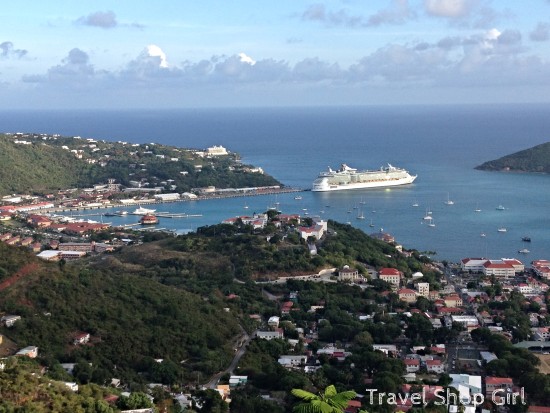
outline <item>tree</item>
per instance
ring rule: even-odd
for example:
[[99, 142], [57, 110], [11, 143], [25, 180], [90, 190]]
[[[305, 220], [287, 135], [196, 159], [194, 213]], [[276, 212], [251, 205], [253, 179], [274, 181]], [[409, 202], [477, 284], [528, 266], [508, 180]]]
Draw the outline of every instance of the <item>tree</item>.
[[293, 407], [293, 413], [342, 413], [347, 406], [349, 401], [356, 397], [356, 393], [353, 391], [345, 391], [338, 393], [334, 385], [329, 385], [324, 391], [318, 395], [301, 389], [292, 389], [291, 393], [302, 401]]

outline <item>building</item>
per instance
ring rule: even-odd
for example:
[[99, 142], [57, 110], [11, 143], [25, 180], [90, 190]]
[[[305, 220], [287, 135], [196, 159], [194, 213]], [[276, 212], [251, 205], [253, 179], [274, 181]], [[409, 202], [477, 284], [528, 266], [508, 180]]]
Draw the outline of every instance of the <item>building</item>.
[[7, 327], [12, 327], [15, 323], [16, 322], [21, 319], [21, 316], [17, 315], [6, 315], [1, 317], [0, 322], [4, 324]]
[[445, 372], [445, 366], [441, 360], [435, 359], [437, 360], [426, 360], [425, 362], [428, 373], [430, 373], [441, 374]]
[[345, 265], [338, 273], [338, 277], [340, 281], [354, 281], [358, 279], [359, 279], [359, 273], [357, 269], [350, 268], [349, 266]]
[[512, 378], [506, 377], [499, 377], [487, 376], [485, 379], [485, 389], [486, 387], [485, 393], [486, 397], [491, 397], [498, 390], [512, 391], [513, 383]]
[[44, 260], [49, 261], [59, 261], [61, 253], [60, 251], [50, 250], [46, 250], [41, 252], [36, 256]]
[[461, 270], [466, 272], [479, 273], [483, 272], [485, 262], [487, 262], [487, 258], [465, 258], [461, 260]]
[[281, 355], [278, 360], [278, 363], [287, 368], [291, 368], [296, 367], [307, 364], [307, 358], [309, 358], [305, 355]]
[[483, 270], [484, 275], [489, 276], [493, 276], [496, 278], [503, 279], [514, 278], [516, 273], [516, 267], [512, 263], [502, 260], [487, 260], [483, 265], [484, 269]]
[[234, 376], [230, 376], [229, 382], [229, 386], [234, 387], [241, 384], [246, 384], [248, 380], [248, 376], [240, 376], [232, 375]]
[[403, 288], [398, 290], [399, 299], [404, 301], [408, 303], [412, 303], [416, 302], [416, 291], [407, 288]]
[[453, 387], [459, 391], [460, 399], [465, 400], [472, 400], [472, 395], [477, 394], [482, 394], [482, 380], [481, 376], [474, 376], [466, 374], [451, 374], [449, 375], [452, 380], [449, 386]]
[[38, 355], [38, 347], [34, 346], [28, 346], [16, 352], [16, 356], [25, 356], [31, 358], [36, 358]]
[[228, 152], [226, 148], [220, 145], [221, 146], [217, 146], [215, 145], [206, 149], [206, 154], [209, 156], [221, 156], [228, 155]]
[[278, 328], [280, 319], [278, 316], [271, 316], [268, 320], [268, 326], [274, 328]]
[[277, 328], [273, 331], [257, 331], [256, 336], [258, 338], [267, 340], [278, 339], [284, 339], [284, 334], [283, 329], [279, 328]]
[[391, 284], [396, 288], [399, 288], [402, 276], [402, 273], [398, 270], [394, 268], [381, 268], [378, 274], [378, 278], [383, 281], [387, 282]]
[[538, 341], [549, 341], [550, 339], [550, 328], [546, 327], [541, 327], [537, 328], [532, 328], [531, 331], [533, 335], [533, 340]]
[[153, 198], [157, 201], [164, 202], [175, 201], [181, 199], [181, 197], [179, 193], [168, 193], [164, 194], [155, 194]]
[[536, 275], [537, 275], [542, 278], [546, 279], [550, 279], [550, 261], [546, 260], [535, 260], [531, 262], [531, 266]]
[[310, 236], [316, 238], [314, 239], [320, 240], [323, 236], [327, 230], [328, 226], [326, 221], [320, 220], [314, 222], [313, 226], [309, 227], [300, 226], [298, 230], [302, 239], [307, 240]]
[[74, 337], [73, 342], [74, 345], [85, 344], [89, 342], [90, 338], [90, 334], [88, 333], [79, 333]]
[[404, 361], [403, 359], [406, 368], [406, 372], [408, 373], [412, 373], [417, 372], [420, 370], [420, 360], [418, 359], [405, 359]]
[[478, 319], [474, 316], [460, 315], [451, 315], [450, 318], [451, 321], [451, 325], [455, 322], [463, 325], [468, 331], [472, 331], [474, 329], [479, 327], [479, 323]]
[[463, 304], [462, 298], [461, 298], [456, 294], [452, 294], [447, 296], [443, 299], [447, 307], [461, 307]]
[[79, 259], [85, 256], [86, 256], [86, 252], [82, 251], [57, 251], [57, 254], [58, 252], [60, 258], [66, 261], [74, 260]]
[[424, 283], [418, 283], [416, 284], [418, 292], [419, 295], [424, 297], [429, 298], [430, 294], [430, 287], [429, 283], [422, 282]]

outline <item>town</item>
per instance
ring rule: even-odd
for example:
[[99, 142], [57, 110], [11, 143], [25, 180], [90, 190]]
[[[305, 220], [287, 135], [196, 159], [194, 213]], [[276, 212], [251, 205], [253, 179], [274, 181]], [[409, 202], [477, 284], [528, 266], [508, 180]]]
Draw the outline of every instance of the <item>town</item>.
[[[421, 256], [422, 270], [414, 271], [356, 261], [299, 275], [259, 274], [254, 284], [278, 311], [246, 314], [252, 327], [235, 345], [235, 363], [201, 388], [216, 390], [221, 400], [231, 406], [232, 395], [251, 385], [264, 392], [264, 403], [281, 403], [281, 396], [260, 379], [262, 372], [251, 366], [255, 357], [273, 357], [270, 362], [286, 370], [295, 384], [306, 385], [308, 381], [331, 380], [355, 388], [364, 387], [348, 405], [345, 412], [356, 413], [362, 408], [374, 411], [406, 411], [425, 408], [431, 411], [463, 411], [473, 413], [479, 406], [488, 411], [522, 411], [529, 402], [529, 413], [546, 412], [547, 408], [531, 403], [533, 399], [544, 406], [547, 395], [539, 379], [549, 372], [550, 348], [547, 308], [550, 261], [536, 259], [527, 266], [516, 258], [465, 258], [458, 263], [434, 262]], [[77, 222], [59, 223], [41, 212], [56, 206], [40, 202], [3, 207], [0, 241], [9, 246], [29, 249], [46, 261], [70, 261], [113, 252], [144, 242], [140, 233], [95, 223]], [[318, 217], [282, 214], [271, 209], [261, 214], [227, 218], [221, 228], [236, 227], [238, 231], [265, 237], [265, 242], [275, 245], [292, 240], [312, 259], [321, 259], [323, 252], [347, 225], [326, 222]], [[172, 398], [180, 409], [199, 409], [208, 400], [198, 394], [200, 382], [174, 393], [169, 383], [149, 383], [146, 406], [156, 401], [151, 389], [158, 386]], [[390, 233], [376, 232], [369, 237], [392, 247], [388, 256], [403, 261], [418, 254], [399, 245]], [[2, 332], [8, 339], [12, 329], [24, 321], [20, 314], [4, 313], [0, 319], [4, 326]], [[99, 338], [85, 331], [74, 331], [69, 338], [73, 346], [88, 346]], [[112, 377], [109, 382], [119, 396], [105, 398], [111, 403], [132, 396], [120, 378]], [[40, 358], [40, 347], [29, 345], [14, 351], [14, 357]], [[235, 312], [241, 297], [232, 292], [225, 297], [227, 313]], [[457, 393], [453, 405], [441, 396], [449, 388]], [[10, 287], [21, 273], [0, 283], [0, 291]], [[63, 367], [70, 376], [74, 371], [75, 363], [63, 363]], [[65, 383], [73, 391], [78, 391], [79, 379]], [[6, 223], [12, 220], [18, 224], [6, 232]], [[10, 365], [9, 356], [0, 366]]]

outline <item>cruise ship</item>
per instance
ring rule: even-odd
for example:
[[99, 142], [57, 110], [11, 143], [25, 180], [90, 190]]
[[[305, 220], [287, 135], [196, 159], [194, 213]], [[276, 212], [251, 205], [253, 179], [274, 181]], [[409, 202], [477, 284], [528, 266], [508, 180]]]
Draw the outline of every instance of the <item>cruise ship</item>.
[[321, 192], [342, 190], [387, 187], [413, 183], [417, 176], [409, 174], [406, 170], [395, 167], [389, 164], [385, 167], [382, 167], [378, 170], [364, 170], [360, 171], [343, 163], [339, 169], [335, 171], [329, 167], [328, 171], [321, 172], [316, 180], [313, 182], [312, 191]]

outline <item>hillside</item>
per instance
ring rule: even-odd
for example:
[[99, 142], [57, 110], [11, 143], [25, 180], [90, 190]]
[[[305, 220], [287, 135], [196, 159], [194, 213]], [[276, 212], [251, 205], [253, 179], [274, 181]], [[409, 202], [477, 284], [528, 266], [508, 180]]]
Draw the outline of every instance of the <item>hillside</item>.
[[[16, 281], [0, 292], [1, 313], [21, 315], [22, 319], [11, 328], [2, 327], [0, 332], [16, 343], [18, 348], [30, 345], [38, 346], [40, 356], [50, 365], [60, 361], [76, 362], [83, 360], [93, 363], [95, 377], [118, 377], [128, 381], [141, 381], [145, 379], [157, 381], [173, 381], [177, 377], [188, 380], [196, 379], [198, 371], [207, 376], [229, 362], [232, 352], [231, 340], [240, 333], [236, 318], [222, 310], [222, 305], [189, 292], [163, 285], [154, 280], [107, 266], [90, 268], [84, 263], [77, 265], [62, 265], [39, 262], [31, 256], [22, 257], [22, 251], [0, 243], [0, 253], [3, 279], [19, 275]], [[72, 338], [80, 332], [91, 333], [90, 344], [79, 346], [72, 345]], [[166, 372], [159, 371], [153, 359], [166, 359]], [[33, 266], [21, 276], [21, 268], [30, 268], [28, 263], [14, 271], [14, 267], [21, 265], [21, 257]], [[144, 374], [144, 378], [137, 376], [138, 372]]]
[[[437, 289], [439, 274], [428, 266], [429, 260], [414, 252], [407, 258], [392, 246], [372, 238], [351, 226], [329, 221], [329, 234], [320, 241], [318, 255], [311, 256], [305, 244], [289, 224], [276, 231], [272, 222], [262, 230], [254, 230], [251, 226], [223, 224], [199, 228], [197, 232], [126, 247], [112, 254], [100, 255], [72, 263], [44, 263], [21, 249], [0, 244], [0, 314], [16, 314], [22, 317], [13, 327], [0, 329], [13, 350], [32, 345], [39, 347], [39, 362], [54, 371], [60, 370], [59, 363], [77, 363], [78, 371], [73, 379], [82, 384], [90, 382], [103, 384], [116, 376], [133, 387], [152, 382], [171, 384], [205, 382], [213, 374], [229, 365], [242, 325], [249, 333], [258, 328], [250, 314], [271, 315], [279, 311], [277, 302], [263, 297], [262, 290], [267, 286], [255, 284], [254, 280], [273, 279], [280, 276], [312, 274], [324, 268], [353, 265], [366, 275], [366, 266], [399, 268], [407, 277], [419, 270], [424, 273], [424, 280]], [[300, 286], [299, 282], [291, 289], [312, 289], [302, 296], [304, 308], [314, 304], [332, 290], [331, 305], [336, 310], [342, 306], [359, 311], [364, 308], [361, 289], [344, 284]], [[90, 343], [75, 346], [72, 341], [80, 333], [90, 333]], [[335, 340], [352, 336], [337, 329], [329, 333]], [[363, 296], [373, 300], [378, 290], [368, 288]], [[327, 313], [326, 317], [338, 324], [337, 318]]]
[[549, 142], [502, 157], [498, 159], [486, 162], [474, 168], [480, 170], [493, 171], [527, 172], [550, 173], [550, 142]]
[[0, 135], [0, 194], [21, 193], [41, 193], [45, 191], [71, 187], [75, 186], [80, 182], [87, 182], [82, 177], [86, 175], [86, 163], [76, 159], [69, 151], [60, 151], [53, 147], [42, 145], [16, 145], [4, 135]]
[[186, 192], [196, 188], [211, 186], [219, 188], [230, 188], [281, 185], [273, 177], [257, 171], [254, 167], [240, 163], [238, 154], [232, 153], [222, 156], [207, 156], [200, 150], [179, 148], [157, 144], [131, 144], [124, 142], [112, 142], [53, 135], [31, 134], [0, 134], [0, 196], [15, 193], [27, 193], [42, 194], [60, 189], [90, 187], [114, 178], [118, 183], [126, 187], [137, 185], [147, 187], [160, 187], [168, 191]]

